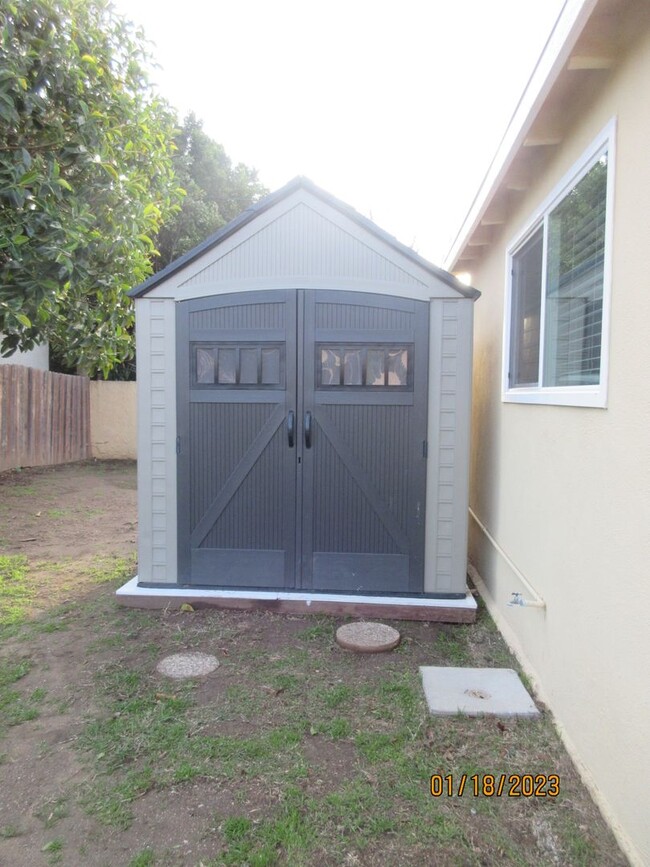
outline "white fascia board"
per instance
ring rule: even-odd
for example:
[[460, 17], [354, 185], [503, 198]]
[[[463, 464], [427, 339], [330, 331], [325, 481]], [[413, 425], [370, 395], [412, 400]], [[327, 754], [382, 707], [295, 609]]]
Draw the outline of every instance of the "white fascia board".
[[566, 0], [525, 89], [517, 105], [492, 162], [449, 251], [443, 263], [444, 269], [452, 271], [469, 237], [476, 228], [530, 130], [544, 102], [565, 65], [583, 29], [599, 0]]

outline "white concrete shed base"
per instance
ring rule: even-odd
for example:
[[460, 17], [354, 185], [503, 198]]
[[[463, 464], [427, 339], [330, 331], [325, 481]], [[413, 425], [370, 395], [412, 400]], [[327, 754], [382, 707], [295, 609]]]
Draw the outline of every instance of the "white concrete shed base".
[[270, 610], [279, 613], [304, 614], [327, 614], [335, 616], [345, 616], [410, 620], [453, 623], [473, 623], [476, 617], [477, 603], [469, 592], [463, 599], [434, 599], [413, 597], [369, 596], [296, 592], [231, 590], [184, 588], [150, 588], [138, 586], [137, 575], [116, 591], [117, 604], [129, 607], [155, 609], [175, 609], [186, 603], [190, 604], [195, 608], [213, 607], [246, 610]]

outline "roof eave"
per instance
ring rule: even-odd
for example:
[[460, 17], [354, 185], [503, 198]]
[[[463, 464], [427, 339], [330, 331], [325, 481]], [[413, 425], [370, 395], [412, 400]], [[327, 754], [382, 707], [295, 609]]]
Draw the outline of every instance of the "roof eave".
[[522, 147], [541, 108], [568, 60], [578, 38], [600, 0], [566, 0], [502, 138], [495, 155], [450, 249], [443, 262], [444, 268], [450, 271], [455, 268], [472, 234], [478, 227], [490, 203], [499, 189], [516, 156]]

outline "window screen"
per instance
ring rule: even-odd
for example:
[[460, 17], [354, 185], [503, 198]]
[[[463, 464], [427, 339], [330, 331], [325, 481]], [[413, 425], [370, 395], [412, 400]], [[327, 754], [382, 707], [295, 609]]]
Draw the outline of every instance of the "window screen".
[[603, 156], [549, 215], [546, 291], [544, 386], [554, 386], [595, 384], [599, 382], [601, 345], [605, 238], [607, 154]]
[[509, 388], [537, 388], [600, 385], [606, 229], [608, 156], [606, 151], [600, 154], [579, 181], [566, 190], [543, 215], [539, 226], [511, 255], [510, 337], [507, 378]]

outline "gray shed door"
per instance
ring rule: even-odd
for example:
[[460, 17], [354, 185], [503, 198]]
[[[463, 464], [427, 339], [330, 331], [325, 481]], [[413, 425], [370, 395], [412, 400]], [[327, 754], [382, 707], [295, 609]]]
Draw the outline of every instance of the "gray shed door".
[[423, 592], [428, 344], [428, 303], [364, 293], [317, 290], [267, 290], [199, 299], [178, 303], [179, 583], [223, 587], [303, 589], [356, 593], [379, 592]]

